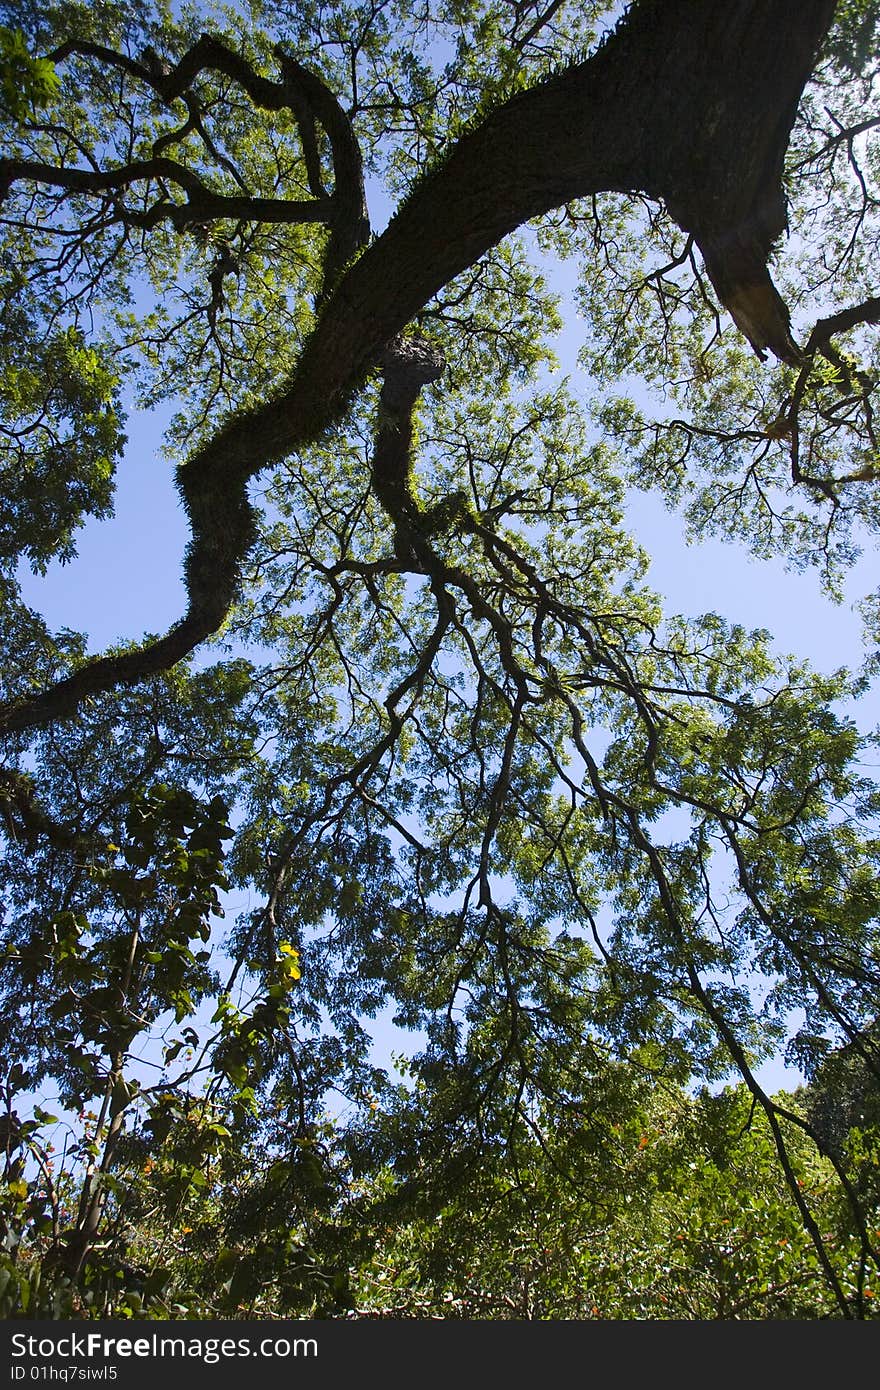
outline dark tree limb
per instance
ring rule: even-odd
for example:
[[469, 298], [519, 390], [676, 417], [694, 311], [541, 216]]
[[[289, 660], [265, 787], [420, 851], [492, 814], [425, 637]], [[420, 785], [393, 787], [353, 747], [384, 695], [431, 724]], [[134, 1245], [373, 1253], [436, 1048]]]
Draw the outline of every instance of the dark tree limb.
[[164, 198], [142, 214], [120, 209], [119, 219], [151, 226], [162, 220], [168, 220], [182, 227], [190, 222], [223, 219], [276, 223], [325, 223], [331, 220], [332, 204], [328, 198], [301, 200], [224, 195], [214, 192], [191, 170], [169, 158], [162, 156], [107, 170], [67, 169], [34, 161], [15, 159], [0, 159], [0, 188], [7, 190], [16, 182], [25, 181], [65, 191], [100, 194], [119, 193], [137, 183], [157, 180], [175, 185], [187, 194], [187, 202], [178, 205]]
[[[350, 121], [334, 94], [322, 79], [277, 47], [275, 51], [280, 63], [291, 110], [302, 111], [301, 133], [310, 131], [308, 114], [315, 116], [324, 128], [331, 145], [334, 176], [332, 232], [324, 263], [324, 293], [328, 291], [347, 263], [369, 241], [370, 227], [366, 203], [361, 152]], [[302, 139], [310, 186], [322, 186], [316, 148], [310, 140]]]
[[880, 324], [880, 297], [873, 297], [857, 305], [852, 306], [826, 318], [819, 319], [813, 329], [808, 340], [805, 351], [809, 353], [822, 349], [838, 334], [863, 324]]
[[[445, 163], [419, 184], [383, 234], [343, 273], [325, 304], [291, 383], [273, 399], [228, 422], [180, 469], [178, 483], [193, 533], [185, 568], [190, 611], [165, 637], [137, 651], [89, 663], [54, 689], [0, 714], [0, 729], [21, 730], [72, 714], [87, 694], [138, 681], [178, 660], [220, 626], [237, 591], [241, 567], [255, 532], [246, 484], [264, 468], [317, 439], [340, 415], [367, 375], [379, 365], [388, 345], [442, 287], [525, 221], [569, 202], [601, 192], [644, 193], [665, 203], [683, 229], [694, 236], [717, 292], [758, 353], [796, 360], [785, 310], [767, 271], [767, 260], [785, 225], [782, 164], [801, 93], [834, 12], [832, 0], [640, 0], [594, 56], [504, 103], [456, 144]], [[202, 39], [163, 82], [166, 97], [182, 92], [202, 67], [211, 66], [241, 81], [256, 101], [277, 100], [277, 83], [267, 93], [244, 62], [213, 40]]]
[[401, 336], [390, 345], [383, 358], [384, 382], [380, 397], [380, 418], [371, 465], [372, 483], [374, 492], [399, 530], [409, 533], [420, 525], [421, 514], [411, 486], [411, 452], [413, 436], [413, 411], [422, 387], [440, 378], [445, 366], [443, 356], [423, 338]]
[[[190, 88], [202, 71], [217, 72], [235, 81], [259, 108], [271, 111], [291, 110], [299, 128], [309, 187], [316, 201], [313, 210], [300, 216], [284, 214], [283, 208], [309, 208], [311, 204], [285, 204], [284, 200], [252, 199], [250, 211], [237, 206], [235, 210], [206, 208], [204, 218], [226, 216], [257, 221], [328, 221], [327, 208], [333, 206], [333, 227], [328, 255], [328, 283], [368, 238], [369, 228], [364, 192], [361, 154], [350, 123], [334, 94], [320, 78], [278, 48], [276, 52], [283, 72], [280, 83], [256, 72], [249, 62], [216, 36], [203, 34], [174, 67], [165, 64], [149, 49], [137, 60], [99, 44], [73, 39], [47, 55], [56, 64], [75, 54], [122, 70], [149, 87], [168, 105], [183, 99], [189, 114], [183, 126], [165, 136], [161, 144], [179, 139], [194, 129], [199, 133], [210, 153], [241, 184], [241, 179], [225, 157], [215, 149], [202, 124], [200, 107]], [[315, 116], [324, 126], [331, 144], [335, 181], [332, 205], [324, 187], [315, 129]], [[187, 189], [196, 177], [184, 169], [183, 176], [165, 175]]]
[[[805, 485], [837, 505], [836, 487], [844, 483], [874, 481], [878, 475], [872, 464], [854, 473], [835, 478], [819, 478], [806, 473], [801, 466], [799, 417], [816, 354], [821, 354], [838, 370], [840, 383], [849, 391], [855, 390], [852, 370], [832, 343], [833, 337], [860, 325], [880, 323], [880, 296], [871, 298], [817, 321], [806, 343], [802, 362], [788, 408], [775, 426], [779, 437], [787, 437], [790, 441], [791, 476], [794, 483]], [[869, 398], [873, 383], [865, 374], [855, 373], [864, 408], [870, 411]]]
[[0, 774], [0, 816], [8, 836], [13, 843], [20, 842], [30, 850], [44, 838], [57, 848], [67, 851], [83, 850], [94, 851], [94, 841], [63, 824], [50, 815], [37, 799], [32, 780], [27, 774], [13, 769], [1, 769]]
[[183, 97], [200, 73], [206, 70], [221, 73], [238, 83], [256, 105], [269, 110], [284, 110], [288, 105], [282, 85], [257, 73], [245, 58], [235, 52], [215, 36], [203, 34], [175, 65], [167, 65], [150, 49], [146, 49], [139, 60], [100, 44], [78, 39], [68, 40], [45, 56], [56, 65], [75, 55], [95, 59], [106, 66], [115, 67], [153, 89], [162, 100], [169, 104]]

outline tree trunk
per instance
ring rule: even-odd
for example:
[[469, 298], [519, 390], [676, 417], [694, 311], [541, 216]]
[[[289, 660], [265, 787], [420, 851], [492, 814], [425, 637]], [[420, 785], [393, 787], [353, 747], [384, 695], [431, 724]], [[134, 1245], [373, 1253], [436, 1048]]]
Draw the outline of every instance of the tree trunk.
[[246, 483], [269, 464], [316, 439], [336, 417], [397, 335], [432, 296], [517, 226], [562, 204], [603, 191], [639, 192], [663, 201], [682, 228], [694, 235], [720, 299], [758, 353], [796, 361], [787, 311], [767, 271], [767, 258], [787, 223], [781, 168], [800, 96], [833, 15], [836, 0], [639, 0], [595, 55], [503, 104], [456, 144], [445, 163], [420, 183], [380, 237], [345, 271], [325, 306], [291, 383], [279, 396], [228, 423], [184, 465], [177, 478], [194, 537], [185, 562], [190, 611], [162, 640], [120, 657], [98, 659], [42, 695], [0, 715], [0, 728], [19, 730], [71, 714], [86, 694], [141, 680], [179, 660], [220, 626], [236, 593], [240, 570], [255, 532]]

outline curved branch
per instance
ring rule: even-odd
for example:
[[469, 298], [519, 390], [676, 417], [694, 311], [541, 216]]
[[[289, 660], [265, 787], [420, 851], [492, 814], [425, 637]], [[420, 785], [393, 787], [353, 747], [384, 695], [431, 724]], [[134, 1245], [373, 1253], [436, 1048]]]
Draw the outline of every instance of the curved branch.
[[38, 801], [30, 776], [14, 769], [1, 769], [0, 774], [0, 816], [11, 841], [21, 840], [29, 849], [43, 837], [55, 847], [68, 851], [75, 850], [92, 851], [95, 847], [92, 839], [55, 820]]
[[805, 351], [811, 353], [828, 345], [832, 337], [840, 333], [845, 332], [861, 324], [880, 324], [880, 297], [872, 297], [859, 304], [850, 307], [826, 318], [819, 319], [811, 332]]
[[144, 214], [120, 213], [120, 220], [148, 219], [149, 226], [165, 218], [179, 224], [194, 220], [223, 219], [285, 223], [328, 222], [332, 212], [330, 200], [292, 200], [218, 194], [206, 186], [198, 176], [184, 166], [165, 156], [148, 160], [140, 160], [111, 170], [66, 169], [29, 160], [0, 159], [0, 188], [7, 190], [16, 181], [28, 181], [74, 192], [102, 194], [117, 192], [141, 181], [160, 180], [177, 185], [189, 196], [186, 204], [175, 204], [162, 200]]
[[[249, 62], [214, 35], [203, 34], [172, 68], [148, 48], [138, 61], [105, 46], [78, 40], [67, 41], [48, 56], [55, 64], [76, 53], [118, 68], [152, 88], [169, 105], [180, 98], [185, 99], [190, 117], [182, 130], [197, 129], [214, 157], [228, 169], [228, 162], [215, 151], [201, 126], [200, 114], [188, 89], [203, 70], [219, 73], [235, 81], [259, 108], [271, 111], [291, 110], [298, 125], [310, 190], [325, 211], [300, 220], [327, 220], [325, 194], [313, 119], [317, 116], [327, 133], [331, 145], [335, 178], [334, 202], [335, 218], [327, 255], [326, 281], [328, 286], [358, 248], [366, 243], [369, 233], [360, 150], [349, 121], [337, 99], [322, 80], [279, 48], [275, 49], [283, 74], [281, 83], [258, 74]], [[243, 217], [247, 213], [229, 212], [228, 216]], [[296, 220], [268, 216], [263, 220]]]
[[[805, 473], [800, 466], [800, 434], [799, 415], [813, 367], [815, 354], [820, 353], [838, 370], [841, 381], [848, 390], [854, 390], [851, 370], [833, 346], [831, 338], [860, 325], [880, 323], [880, 297], [871, 297], [859, 304], [846, 308], [831, 316], [817, 320], [804, 349], [803, 360], [787, 410], [774, 424], [778, 437], [789, 437], [792, 479], [795, 484], [802, 484], [825, 496], [835, 506], [837, 502], [836, 486], [850, 482], [873, 481], [878, 476], [872, 464], [856, 473], [834, 478], [818, 478]], [[856, 372], [864, 407], [869, 410], [868, 397], [872, 388], [871, 380]]]
[[[782, 162], [802, 89], [834, 12], [834, 0], [673, 0], [640, 0], [595, 55], [504, 103], [457, 143], [445, 163], [422, 182], [379, 238], [343, 273], [325, 304], [291, 383], [273, 399], [228, 422], [179, 470], [178, 483], [193, 533], [185, 568], [190, 610], [163, 639], [121, 656], [92, 661], [52, 690], [0, 713], [0, 729], [21, 730], [73, 713], [83, 697], [121, 683], [134, 683], [181, 658], [221, 624], [237, 591], [240, 569], [255, 532], [246, 486], [262, 469], [315, 440], [336, 419], [392, 341], [439, 290], [520, 224], [571, 201], [603, 191], [642, 192], [666, 202], [673, 216], [700, 246], [716, 290], [757, 351], [792, 357], [787, 314], [767, 272], [766, 261], [785, 225]], [[166, 82], [166, 93], [176, 92], [209, 63], [237, 78], [241, 61], [213, 40], [202, 39]]]
[[249, 63], [215, 36], [203, 34], [174, 66], [167, 65], [150, 49], [145, 49], [139, 61], [101, 44], [78, 39], [68, 40], [47, 55], [48, 60], [57, 65], [74, 55], [94, 58], [107, 65], [118, 68], [151, 88], [168, 104], [182, 97], [202, 71], [208, 70], [220, 73], [236, 81], [257, 105], [269, 110], [282, 110], [288, 105], [282, 85], [257, 73]]
[[326, 132], [331, 146], [334, 175], [333, 205], [335, 214], [324, 266], [324, 293], [330, 288], [347, 263], [369, 240], [370, 228], [365, 196], [362, 155], [350, 121], [334, 94], [321, 78], [297, 62], [279, 47], [274, 50], [280, 62], [290, 107], [297, 114], [310, 184], [313, 190], [322, 185], [314, 138], [305, 138], [313, 129], [310, 117], [317, 117]]
[[380, 398], [380, 418], [371, 465], [373, 490], [395, 526], [397, 552], [404, 552], [401, 558], [409, 558], [405, 552], [413, 549], [423, 518], [411, 486], [411, 449], [413, 437], [413, 410], [422, 387], [438, 379], [445, 368], [444, 358], [422, 337], [400, 337], [391, 344], [383, 359], [384, 383]]

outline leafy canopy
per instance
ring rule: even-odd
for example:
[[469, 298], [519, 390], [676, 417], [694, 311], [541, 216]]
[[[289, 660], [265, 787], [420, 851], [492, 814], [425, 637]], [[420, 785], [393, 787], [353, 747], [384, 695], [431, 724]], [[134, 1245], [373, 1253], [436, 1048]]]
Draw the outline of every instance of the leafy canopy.
[[[766, 281], [764, 237], [749, 279], [737, 280], [701, 210], [654, 191], [672, 173], [580, 174], [584, 192], [525, 194], [529, 151], [509, 136], [534, 111], [537, 142], [561, 139], [549, 113], [585, 72], [637, 71], [675, 7], [589, 3], [274, 4], [6, 3], [0, 29], [0, 404], [3, 902], [0, 1032], [5, 1104], [0, 1295], [12, 1315], [335, 1315], [349, 1305], [392, 1315], [693, 1317], [870, 1315], [877, 1271], [876, 1104], [827, 1115], [838, 1049], [859, 1097], [878, 1085], [880, 850], [871, 745], [840, 705], [868, 689], [873, 669], [824, 675], [718, 614], [667, 616], [645, 579], [650, 541], [626, 528], [627, 489], [649, 489], [683, 512], [694, 535], [718, 534], [820, 571], [831, 592], [878, 524], [878, 7], [843, 3], [822, 27], [784, 157], [789, 228]], [[53, 633], [20, 596], [21, 569], [71, 561], [85, 519], [112, 517], [114, 477], [132, 408], [169, 412], [165, 457], [137, 466], [174, 469], [193, 537], [184, 567], [189, 607], [174, 629], [90, 658], [86, 633]], [[554, 353], [564, 307], [551, 285], [557, 260], [575, 285], [586, 387], [562, 378]], [[755, 1068], [785, 1050], [815, 1089], [802, 1096], [768, 1096]], [[393, 1077], [373, 1059], [370, 1021], [387, 1014], [410, 1035]], [[511, 209], [483, 238], [482, 175]], [[64, 1110], [20, 1115], [32, 1092]], [[243, 907], [220, 932], [229, 890]], [[709, 127], [694, 86], [693, 131]], [[709, 3], [692, 23], [714, 33]]]

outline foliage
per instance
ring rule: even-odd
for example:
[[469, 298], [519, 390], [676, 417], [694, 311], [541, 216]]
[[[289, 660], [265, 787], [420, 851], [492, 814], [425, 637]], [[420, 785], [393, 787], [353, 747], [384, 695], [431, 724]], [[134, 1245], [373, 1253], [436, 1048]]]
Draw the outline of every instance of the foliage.
[[[780, 1175], [771, 1133], [743, 1086], [691, 1097], [671, 1086], [650, 1094], [643, 1083], [641, 1096], [629, 1092], [626, 1108], [568, 1125], [543, 1144], [524, 1145], [513, 1168], [507, 1157], [488, 1163], [452, 1195], [439, 1213], [395, 1221], [359, 1273], [358, 1298], [362, 1314], [384, 1317], [446, 1317], [467, 1319], [613, 1319], [688, 1320], [834, 1317], [835, 1310], [814, 1251]], [[876, 1265], [866, 1283], [857, 1242], [839, 1221], [833, 1175], [802, 1142], [795, 1140], [797, 1182], [816, 1204], [830, 1248], [837, 1248], [850, 1294], [859, 1290], [866, 1317], [875, 1316]], [[377, 1190], [387, 1211], [393, 1187]]]
[[[668, 615], [646, 581], [650, 543], [627, 526], [628, 489], [650, 489], [684, 514], [693, 534], [732, 538], [820, 573], [831, 594], [877, 527], [877, 6], [841, 2], [802, 94], [791, 138], [771, 109], [793, 236], [776, 250], [750, 222], [748, 276], [730, 289], [717, 246], [740, 246], [742, 227], [706, 227], [686, 196], [690, 155], [726, 123], [706, 119], [703, 88], [678, 83], [688, 140], [608, 175], [601, 132], [567, 157], [596, 162], [571, 197], [567, 169], [543, 169], [571, 93], [618, 72], [620, 147], [642, 99], [625, 78], [666, 60], [649, 26], [673, 26], [681, 6], [582, 4], [451, 0], [218, 7], [7, 0], [0, 12], [0, 364], [2, 859], [0, 1309], [6, 1317], [865, 1318], [879, 1295], [877, 1137], [880, 851], [873, 745], [848, 713], [873, 671], [820, 673], [733, 620]], [[110, 516], [127, 411], [137, 405], [169, 418], [165, 444], [192, 537], [185, 563], [188, 609], [171, 629], [90, 657], [83, 633], [53, 632], [22, 598], [21, 571], [73, 560], [83, 522]], [[560, 379], [558, 261], [576, 285], [586, 387]], [[801, 1093], [768, 1095], [759, 1064], [783, 1054], [805, 1073]], [[396, 1080], [376, 1061], [370, 1032], [380, 1014], [402, 1031]], [[679, 43], [715, 29], [717, 8], [700, 3]], [[741, 307], [767, 307], [767, 333]]]
[[59, 81], [53, 65], [49, 60], [33, 56], [29, 50], [25, 34], [20, 30], [0, 26], [0, 93], [5, 110], [16, 120], [25, 120], [38, 109], [49, 105], [59, 92]]

